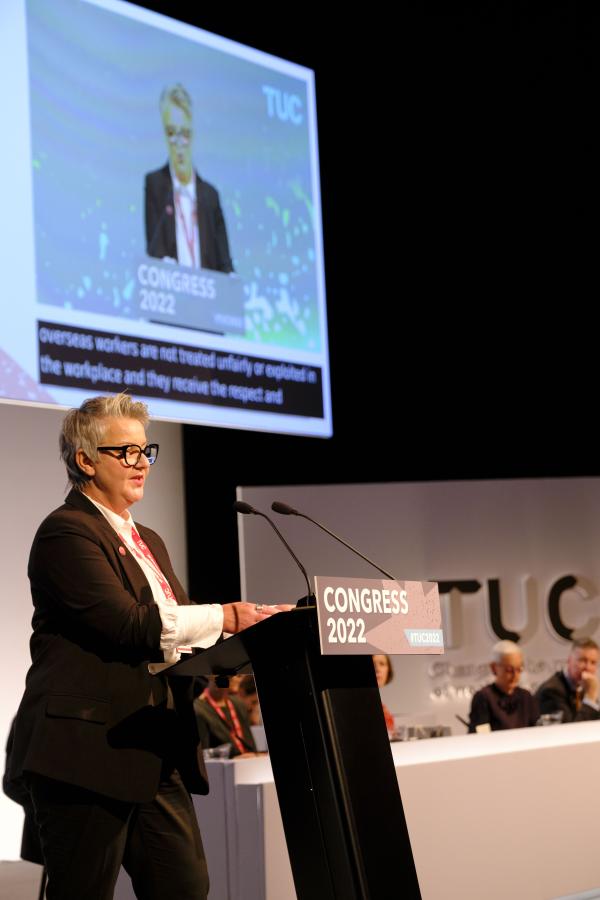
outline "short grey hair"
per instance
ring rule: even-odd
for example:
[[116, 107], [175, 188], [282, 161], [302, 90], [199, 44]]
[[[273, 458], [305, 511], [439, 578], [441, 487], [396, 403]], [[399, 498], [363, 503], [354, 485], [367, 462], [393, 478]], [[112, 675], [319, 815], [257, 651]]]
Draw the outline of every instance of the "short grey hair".
[[110, 396], [100, 396], [88, 399], [77, 409], [71, 409], [64, 418], [59, 439], [60, 453], [66, 467], [69, 481], [74, 488], [82, 490], [91, 479], [79, 466], [76, 460], [76, 452], [81, 449], [93, 462], [98, 459], [97, 447], [102, 443], [107, 419], [116, 418], [128, 418], [138, 420], [145, 428], [149, 421], [148, 407], [143, 402], [135, 401], [126, 393]]
[[177, 84], [166, 87], [162, 91], [159, 104], [160, 108], [161, 118], [164, 120], [167, 108], [171, 105], [178, 106], [191, 120], [192, 116], [192, 100], [190, 95], [183, 85]]
[[503, 657], [512, 654], [517, 654], [523, 657], [522, 649], [515, 642], [508, 640], [504, 640], [495, 644], [492, 650], [492, 662], [497, 663], [501, 663]]

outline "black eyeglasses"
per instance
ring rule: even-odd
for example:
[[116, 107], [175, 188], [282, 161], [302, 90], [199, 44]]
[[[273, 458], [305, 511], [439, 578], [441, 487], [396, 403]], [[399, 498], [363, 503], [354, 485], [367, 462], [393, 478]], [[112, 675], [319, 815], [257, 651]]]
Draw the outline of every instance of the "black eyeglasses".
[[97, 451], [113, 456], [113, 450], [115, 454], [114, 458], [124, 461], [126, 466], [130, 467], [134, 467], [138, 465], [142, 454], [147, 458], [149, 464], [153, 465], [157, 458], [160, 446], [156, 443], [151, 443], [142, 448], [138, 445], [133, 444], [117, 446], [98, 447]]

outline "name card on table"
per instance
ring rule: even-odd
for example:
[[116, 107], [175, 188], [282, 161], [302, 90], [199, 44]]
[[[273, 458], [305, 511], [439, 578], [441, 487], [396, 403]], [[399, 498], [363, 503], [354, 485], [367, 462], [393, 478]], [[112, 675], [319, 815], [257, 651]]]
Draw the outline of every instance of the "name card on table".
[[384, 653], [389, 655], [410, 654], [442, 654], [444, 650], [438, 585], [434, 582], [402, 581], [374, 579], [339, 578], [328, 576], [315, 576], [315, 585], [321, 649], [322, 654], [351, 654], [364, 655]]

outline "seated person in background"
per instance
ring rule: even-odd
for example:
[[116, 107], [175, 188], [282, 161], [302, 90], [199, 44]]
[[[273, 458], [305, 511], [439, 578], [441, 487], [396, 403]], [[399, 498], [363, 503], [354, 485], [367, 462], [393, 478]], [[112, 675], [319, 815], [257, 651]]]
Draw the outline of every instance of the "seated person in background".
[[562, 722], [568, 722], [600, 719], [599, 684], [597, 674], [599, 651], [598, 644], [590, 638], [584, 638], [573, 642], [565, 668], [557, 672], [540, 685], [536, 693], [541, 714], [552, 713], [562, 711], [563, 715]]
[[475, 693], [472, 699], [470, 714], [469, 732], [482, 732], [526, 727], [535, 725], [539, 715], [537, 700], [528, 691], [517, 686], [523, 669], [523, 658], [519, 646], [511, 641], [499, 641], [493, 648], [493, 655], [490, 667], [495, 677], [495, 681]]
[[[390, 683], [393, 678], [393, 668], [389, 656], [381, 654], [373, 656], [373, 662], [376, 676], [377, 684], [380, 689], [384, 686]], [[394, 720], [392, 714], [382, 702], [383, 711], [387, 730], [390, 732], [394, 732]]]
[[253, 675], [245, 675], [240, 677], [237, 696], [245, 705], [248, 716], [250, 726], [256, 726], [261, 724], [261, 715], [257, 691], [255, 681]]
[[233, 695], [233, 694], [237, 695], [239, 692], [239, 686], [241, 682], [245, 676], [241, 675], [234, 675], [229, 677], [229, 696]]
[[200, 696], [194, 702], [194, 707], [201, 745], [205, 749], [219, 746], [226, 743], [231, 743], [230, 757], [256, 753], [256, 749], [245, 706], [237, 696], [229, 694], [229, 688], [218, 686], [215, 676], [211, 676], [208, 685]]

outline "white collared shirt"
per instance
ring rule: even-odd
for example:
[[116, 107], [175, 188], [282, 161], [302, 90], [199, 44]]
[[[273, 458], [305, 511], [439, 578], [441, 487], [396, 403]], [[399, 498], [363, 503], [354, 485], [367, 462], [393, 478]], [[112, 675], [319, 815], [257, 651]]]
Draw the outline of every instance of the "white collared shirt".
[[160, 647], [163, 652], [165, 663], [149, 663], [149, 671], [154, 674], [179, 660], [182, 648], [193, 647], [205, 648], [213, 645], [222, 633], [223, 627], [223, 609], [220, 604], [178, 605], [176, 601], [170, 600], [161, 584], [161, 579], [168, 585], [164, 574], [137, 547], [132, 535], [135, 524], [128, 509], [123, 517], [107, 508], [86, 494], [87, 498], [97, 507], [111, 525], [142, 570], [150, 586], [154, 600], [159, 609], [162, 626]]
[[176, 227], [176, 235], [177, 257], [179, 264], [191, 267], [201, 267], [200, 240], [197, 213], [196, 176], [193, 170], [191, 180], [185, 185], [180, 182], [175, 173], [174, 169], [170, 165], [170, 172], [173, 184], [174, 200], [174, 211]]

